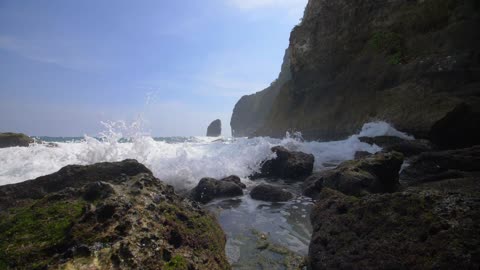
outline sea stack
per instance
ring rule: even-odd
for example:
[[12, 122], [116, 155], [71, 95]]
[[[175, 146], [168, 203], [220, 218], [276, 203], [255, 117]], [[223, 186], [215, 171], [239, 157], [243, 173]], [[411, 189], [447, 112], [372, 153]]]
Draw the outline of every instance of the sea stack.
[[207, 129], [207, 133], [206, 136], [211, 137], [217, 137], [221, 135], [221, 121], [222, 120], [218, 119], [216, 120], [215, 120], [209, 125]]

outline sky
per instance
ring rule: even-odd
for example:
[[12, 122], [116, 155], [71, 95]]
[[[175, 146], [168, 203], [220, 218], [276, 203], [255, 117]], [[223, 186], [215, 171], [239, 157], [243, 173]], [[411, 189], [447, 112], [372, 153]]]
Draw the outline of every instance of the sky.
[[222, 120], [223, 135], [230, 135], [230, 119], [234, 105], [241, 96], [262, 90], [275, 80], [279, 72], [291, 29], [300, 22], [307, 0], [144, 0], [138, 1], [116, 0], [107, 1], [87, 0], [81, 1], [59, 0], [40, 1], [34, 0], [0, 0], [0, 132], [12, 131], [37, 136], [95, 136], [104, 129], [102, 122], [125, 121], [129, 124], [136, 121], [141, 123], [143, 132], [156, 136], [200, 136], [205, 134], [209, 123], [218, 118]]

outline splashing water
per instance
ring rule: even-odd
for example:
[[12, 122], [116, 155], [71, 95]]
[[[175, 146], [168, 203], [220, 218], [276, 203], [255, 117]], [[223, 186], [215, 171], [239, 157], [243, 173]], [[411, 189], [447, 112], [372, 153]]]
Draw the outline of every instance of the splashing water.
[[319, 170], [345, 160], [352, 159], [356, 151], [367, 151], [372, 153], [382, 150], [377, 146], [372, 146], [358, 141], [358, 136], [369, 136], [392, 135], [410, 139], [411, 137], [396, 130], [385, 122], [377, 122], [365, 124], [361, 132], [345, 140], [328, 142], [303, 142], [300, 134], [290, 135], [283, 139], [275, 139], [263, 137], [248, 138], [220, 138], [194, 137], [181, 139], [177, 138], [171, 142], [165, 140], [157, 140], [141, 132], [141, 125], [138, 121], [129, 125], [124, 122], [103, 123], [106, 128], [99, 139], [87, 136], [81, 141], [67, 142], [57, 142], [58, 147], [48, 147], [42, 144], [34, 144], [27, 148], [17, 147], [0, 149], [0, 185], [19, 182], [55, 172], [64, 166], [71, 164], [78, 164], [82, 165], [108, 161], [120, 161], [128, 158], [137, 160], [147, 166], [160, 179], [179, 188], [191, 188], [203, 177], [214, 177], [218, 178], [233, 174], [245, 178], [253, 172], [258, 171], [262, 161], [273, 156], [270, 150], [272, 146], [281, 145], [291, 150], [301, 151], [315, 155], [315, 170]]

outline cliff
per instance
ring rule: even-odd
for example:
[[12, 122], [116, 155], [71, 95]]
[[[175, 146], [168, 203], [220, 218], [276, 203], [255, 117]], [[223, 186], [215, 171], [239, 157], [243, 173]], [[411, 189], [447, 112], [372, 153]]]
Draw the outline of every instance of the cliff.
[[265, 122], [266, 118], [272, 109], [272, 105], [280, 90], [285, 84], [287, 82], [291, 79], [289, 57], [289, 50], [287, 49], [284, 56], [282, 67], [277, 80], [276, 80], [267, 88], [254, 94], [243, 96], [237, 103], [234, 108], [231, 120], [232, 135], [236, 137], [247, 137], [256, 135], [256, 131], [262, 127]]
[[404, 0], [385, 1], [349, 0], [330, 1], [326, 0], [309, 0], [301, 24], [295, 27], [291, 33], [286, 59], [291, 77], [279, 87], [270, 87], [254, 95], [242, 97], [235, 107], [232, 118], [233, 136], [263, 135], [282, 138], [288, 130], [301, 131], [305, 138], [330, 140], [342, 138], [354, 133], [366, 122], [374, 120], [385, 120], [393, 124], [396, 128], [413, 134], [418, 137], [430, 137], [432, 127], [459, 106], [479, 107], [480, 101], [480, 47], [479, 16], [480, 2], [475, 0], [424, 0], [420, 1]]

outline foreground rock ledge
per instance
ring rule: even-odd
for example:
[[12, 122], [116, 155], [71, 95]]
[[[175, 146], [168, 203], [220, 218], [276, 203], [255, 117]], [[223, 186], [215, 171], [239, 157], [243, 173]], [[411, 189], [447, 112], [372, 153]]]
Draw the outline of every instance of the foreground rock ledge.
[[0, 230], [2, 234], [0, 241], [0, 269], [43, 269], [47, 268], [90, 269], [231, 269], [224, 254], [225, 237], [223, 232], [213, 216], [190, 201], [177, 196], [172, 187], [160, 182], [146, 167], [134, 160], [126, 160], [121, 162], [111, 163], [101, 163], [88, 166], [66, 166], [56, 173], [18, 184], [0, 187]]
[[[374, 194], [359, 198], [345, 195], [330, 189], [322, 189], [321, 198], [312, 211], [311, 218], [313, 233], [309, 249], [310, 269], [480, 269], [480, 215], [479, 186], [475, 179], [463, 180], [460, 184], [445, 183], [437, 188], [432, 187], [419, 189], [412, 188], [405, 191], [391, 194]], [[448, 190], [444, 190], [445, 185], [449, 186]]]

